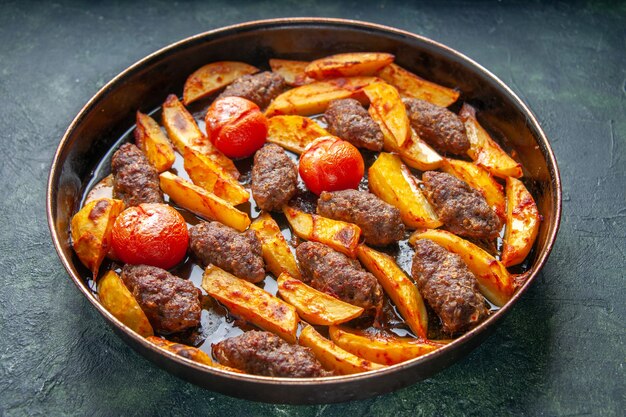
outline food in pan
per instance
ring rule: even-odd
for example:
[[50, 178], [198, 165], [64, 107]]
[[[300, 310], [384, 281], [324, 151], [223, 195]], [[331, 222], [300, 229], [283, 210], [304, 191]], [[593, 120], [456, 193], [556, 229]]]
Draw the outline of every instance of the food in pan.
[[[159, 115], [136, 112], [135, 144], [123, 143], [114, 153], [110, 167], [111, 177], [98, 186], [111, 189], [110, 197], [89, 197], [71, 221], [72, 246], [94, 281], [102, 304], [118, 319], [156, 346], [210, 367], [273, 377], [321, 377], [371, 371], [431, 353], [478, 325], [509, 300], [516, 289], [538, 232], [541, 216], [524, 181], [521, 165], [498, 144], [478, 121], [476, 108], [467, 103], [454, 104], [462, 95], [456, 90], [429, 82], [395, 64], [391, 53], [343, 53], [309, 62], [271, 59], [269, 72], [239, 61], [211, 62], [190, 75], [184, 87], [182, 103], [176, 95], [166, 97]], [[210, 333], [216, 319], [226, 331]]]

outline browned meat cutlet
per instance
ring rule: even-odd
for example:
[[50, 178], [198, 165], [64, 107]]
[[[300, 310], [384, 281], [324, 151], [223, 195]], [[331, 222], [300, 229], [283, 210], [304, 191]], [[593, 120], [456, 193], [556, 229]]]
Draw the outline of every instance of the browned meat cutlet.
[[383, 134], [376, 122], [370, 116], [357, 100], [353, 99], [341, 99], [331, 101], [324, 115], [324, 117], [328, 125], [329, 132], [349, 142], [357, 147], [375, 151], [381, 151], [383, 147]]
[[212, 222], [202, 222], [189, 229], [190, 247], [194, 254], [204, 266], [212, 264], [238, 277], [254, 283], [262, 281], [265, 277], [264, 265], [261, 245], [254, 232], [250, 230], [241, 233], [216, 221]]
[[451, 232], [461, 236], [476, 239], [493, 239], [497, 237], [502, 227], [500, 219], [487, 203], [482, 194], [464, 182], [449, 174], [435, 171], [426, 171], [421, 178], [425, 186], [425, 195], [434, 208], [439, 218]]
[[405, 231], [398, 209], [383, 201], [369, 192], [353, 190], [345, 190], [333, 192], [322, 192], [317, 204], [317, 211], [321, 216], [353, 223], [360, 227], [367, 243], [376, 246], [384, 246], [403, 239]]
[[115, 197], [124, 201], [126, 207], [136, 206], [142, 203], [164, 203], [163, 196], [159, 183], [159, 176], [157, 171], [149, 162], [147, 158], [138, 147], [130, 143], [124, 143], [113, 155], [111, 164], [111, 168], [113, 176], [114, 192]]
[[300, 378], [306, 377], [332, 376], [332, 372], [325, 371], [310, 349], [302, 346], [289, 344], [277, 336], [269, 332], [259, 331], [249, 331], [239, 336], [231, 337], [213, 345], [212, 350], [213, 354], [221, 364], [235, 368], [251, 374], [267, 376]]
[[462, 155], [466, 153], [470, 146], [464, 125], [458, 116], [454, 113], [443, 107], [438, 106], [423, 100], [412, 98], [406, 98], [402, 100], [405, 104], [412, 127], [421, 138], [440, 152]]
[[255, 153], [252, 171], [252, 182], [251, 186], [254, 199], [257, 204], [261, 209], [269, 211], [279, 210], [297, 193], [298, 175], [298, 170], [296, 165], [279, 145], [272, 144], [267, 144]]
[[479, 292], [476, 279], [459, 256], [448, 251], [430, 240], [422, 239], [415, 242], [415, 253], [412, 265], [412, 275], [421, 294], [441, 319], [444, 331], [451, 334], [467, 331], [474, 327], [487, 317], [488, 313], [483, 296]]
[[287, 85], [283, 77], [276, 73], [266, 71], [252, 75], [245, 75], [237, 79], [231, 84], [220, 94], [218, 98], [233, 96], [241, 97], [249, 100], [253, 102], [263, 109], [269, 105], [271, 101], [287, 89]]
[[299, 266], [305, 280], [314, 288], [351, 304], [364, 308], [366, 312], [378, 314], [382, 307], [383, 293], [381, 286], [373, 275], [363, 269], [358, 261], [319, 243], [313, 242], [304, 242], [297, 247], [296, 254]]
[[144, 265], [134, 265], [126, 264], [122, 269], [121, 278], [144, 312], [156, 332], [164, 334], [176, 333], [191, 328], [199, 326], [201, 317], [201, 292], [189, 281], [175, 276], [163, 269], [156, 267]]

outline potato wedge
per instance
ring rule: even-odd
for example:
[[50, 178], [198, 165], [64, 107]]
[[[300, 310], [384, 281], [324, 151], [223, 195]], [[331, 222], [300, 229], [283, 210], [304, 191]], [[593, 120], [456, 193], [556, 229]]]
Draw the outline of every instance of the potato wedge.
[[415, 335], [423, 339], [427, 339], [428, 319], [426, 307], [420, 293], [415, 285], [389, 255], [376, 251], [361, 243], [358, 248], [358, 257], [361, 262], [377, 279], [387, 294], [395, 304], [399, 312]]
[[97, 283], [98, 296], [102, 305], [114, 316], [131, 329], [144, 337], [152, 336], [154, 334], [153, 329], [147, 317], [128, 288], [124, 284], [120, 277], [115, 271], [109, 270], [104, 275]]
[[186, 147], [183, 154], [184, 160], [184, 167], [189, 176], [194, 183], [199, 186], [234, 205], [242, 204], [248, 201], [250, 197], [250, 193], [244, 188], [221, 166], [212, 159], [205, 156], [192, 148]]
[[537, 236], [541, 219], [535, 202], [532, 196], [521, 181], [511, 177], [507, 177], [506, 182], [507, 209], [506, 218], [506, 226], [504, 238], [504, 246], [501, 257], [502, 263], [507, 267], [521, 263], [526, 258], [532, 247]]
[[253, 284], [249, 282], [234, 276], [213, 265], [209, 265], [205, 270], [202, 281], [202, 286], [207, 293], [226, 306], [231, 313], [263, 329], [274, 333], [291, 343], [295, 343], [298, 324], [298, 316], [295, 308]]
[[493, 209], [500, 219], [504, 221], [506, 217], [505, 212], [505, 198], [503, 188], [485, 168], [476, 164], [460, 160], [446, 158], [442, 166], [443, 171], [454, 176], [463, 181], [481, 193], [485, 198], [488, 205]]
[[410, 124], [405, 105], [402, 101], [399, 93], [394, 87], [384, 82], [376, 82], [364, 87], [363, 91], [370, 101], [369, 113], [376, 122], [380, 125], [384, 125], [385, 130], [390, 133], [396, 143], [400, 148], [410, 138], [411, 132]]
[[359, 97], [362, 88], [380, 79], [373, 77], [349, 77], [345, 78], [340, 78], [324, 81], [319, 81], [291, 89], [275, 98], [265, 112], [266, 117], [270, 117], [278, 115], [295, 114], [303, 116], [307, 116], [322, 113], [326, 110], [330, 101], [340, 99], [354, 97]]
[[247, 229], [250, 223], [250, 220], [247, 214], [237, 209], [230, 203], [196, 185], [184, 180], [168, 171], [160, 173], [160, 187], [176, 204], [204, 218], [209, 219], [216, 220], [241, 232]]
[[353, 224], [327, 218], [313, 214], [309, 214], [291, 207], [285, 206], [283, 211], [295, 234], [299, 237], [303, 239], [322, 243], [355, 259], [357, 248], [361, 234], [361, 229], [357, 226]]
[[268, 130], [267, 141], [278, 145], [297, 154], [301, 154], [305, 150], [306, 146], [318, 138], [324, 136], [331, 136], [328, 132], [314, 121], [306, 117], [295, 115], [283, 115], [281, 116], [275, 116], [268, 119]]
[[352, 53], [345, 53], [333, 55], [312, 61], [306, 66], [305, 71], [306, 75], [312, 78], [320, 80], [330, 78], [372, 75], [385, 66], [393, 62], [395, 56], [389, 53], [373, 52], [356, 52]]
[[169, 136], [177, 150], [182, 155], [187, 146], [195, 150], [213, 160], [220, 165], [237, 180], [240, 175], [232, 160], [219, 151], [202, 132], [199, 128], [191, 114], [185, 108], [175, 95], [169, 95], [164, 103], [162, 107], [162, 122]]
[[267, 212], [263, 212], [259, 217], [252, 222], [250, 229], [254, 231], [262, 246], [263, 257], [267, 267], [274, 276], [278, 277], [284, 272], [296, 278], [300, 278], [300, 273], [295, 258], [288, 245], [277, 223]]
[[384, 368], [384, 366], [359, 357], [337, 346], [336, 344], [320, 335], [312, 326], [308, 325], [302, 330], [299, 339], [299, 344], [311, 349], [324, 368], [335, 371], [336, 374], [345, 375], [359, 373]]
[[369, 188], [377, 196], [400, 210], [401, 217], [406, 226], [412, 228], [435, 228], [443, 225], [419, 188], [416, 181], [397, 155], [381, 152], [376, 161], [368, 170]]
[[105, 198], [99, 198], [88, 203], [72, 217], [71, 226], [72, 247], [81, 261], [92, 273], [95, 280], [98, 275], [98, 270], [111, 245], [111, 230], [116, 218], [124, 209], [124, 204], [121, 200]]
[[413, 129], [410, 129], [410, 137], [402, 146], [398, 146], [392, 134], [385, 126], [382, 117], [374, 110], [370, 106], [369, 113], [379, 126], [383, 134], [384, 143], [383, 147], [385, 151], [398, 154], [404, 163], [413, 168], [424, 171], [437, 169], [441, 166], [443, 159], [437, 152], [422, 140]]
[[169, 140], [154, 119], [147, 115], [137, 111], [136, 116], [136, 128], [134, 134], [136, 144], [144, 153], [152, 165], [156, 168], [158, 172], [162, 172], [171, 168], [175, 160], [175, 155], [173, 147]]
[[228, 85], [238, 78], [244, 75], [253, 74], [259, 71], [259, 69], [251, 65], [242, 62], [230, 61], [220, 61], [211, 63], [203, 66], [191, 74], [187, 79], [184, 86], [183, 95], [183, 104], [187, 105], [195, 101], [205, 97]]
[[375, 75], [397, 88], [400, 94], [405, 97], [416, 98], [428, 101], [439, 106], [448, 107], [456, 101], [461, 93], [457, 91], [426, 80], [393, 63], [391, 63], [378, 71]]
[[293, 86], [299, 86], [311, 83], [315, 80], [307, 76], [305, 72], [305, 69], [309, 63], [308, 61], [300, 61], [277, 59], [270, 59], [269, 64], [272, 71], [273, 72], [277, 73], [283, 77], [288, 85]]
[[484, 296], [497, 306], [503, 306], [511, 297], [515, 289], [510, 275], [505, 266], [499, 261], [478, 246], [449, 232], [441, 230], [428, 230], [424, 231], [417, 231], [411, 236], [409, 240], [412, 244], [419, 239], [429, 239], [445, 248], [448, 251], [458, 254], [475, 276], [478, 282], [479, 289]]
[[148, 336], [146, 339], [157, 346], [187, 359], [212, 367], [239, 373], [243, 373], [240, 370], [219, 364], [219, 363], [213, 361], [209, 355], [200, 349], [190, 346], [174, 342], [155, 336]]
[[295, 307], [300, 317], [309, 323], [316, 325], [328, 325], [344, 323], [358, 317], [363, 313], [364, 309], [350, 304], [317, 290], [294, 278], [286, 273], [282, 273], [278, 279], [278, 293], [284, 300]]
[[328, 331], [331, 339], [336, 345], [349, 352], [357, 356], [382, 365], [392, 365], [412, 359], [434, 351], [444, 345], [429, 341], [409, 338], [391, 337], [376, 337], [359, 332], [348, 331], [339, 327], [331, 326]]
[[464, 103], [459, 113], [459, 116], [464, 124], [470, 144], [470, 148], [467, 153], [474, 162], [482, 166], [495, 176], [505, 178], [509, 176], [519, 178], [523, 176], [521, 164], [512, 159], [491, 137], [483, 127], [478, 122], [476, 118], [476, 112], [474, 108], [466, 103]]

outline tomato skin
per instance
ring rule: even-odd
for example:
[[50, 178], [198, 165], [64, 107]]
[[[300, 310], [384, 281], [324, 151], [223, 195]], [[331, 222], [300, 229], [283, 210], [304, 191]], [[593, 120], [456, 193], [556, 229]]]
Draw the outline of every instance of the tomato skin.
[[230, 158], [244, 158], [250, 156], [264, 145], [268, 130], [268, 123], [266, 118], [255, 103], [241, 97], [224, 97], [214, 101], [208, 110], [205, 118], [207, 133], [211, 142], [223, 153]]
[[117, 218], [112, 229], [112, 248], [115, 256], [125, 263], [132, 264], [144, 264], [169, 269], [182, 261], [186, 254], [189, 240], [186, 222], [180, 213], [171, 206], [164, 204], [142, 204], [125, 209]]
[[356, 189], [364, 175], [364, 161], [358, 149], [348, 142], [332, 136], [326, 136], [317, 139], [309, 145], [300, 158], [299, 167], [299, 172], [308, 189], [319, 196], [322, 191], [337, 191], [347, 189]]

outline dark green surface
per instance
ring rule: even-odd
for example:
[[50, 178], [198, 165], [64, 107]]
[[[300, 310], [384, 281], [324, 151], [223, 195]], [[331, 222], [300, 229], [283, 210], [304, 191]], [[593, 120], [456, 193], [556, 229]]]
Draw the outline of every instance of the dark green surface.
[[[0, 221], [0, 415], [275, 415], [279, 416], [444, 415], [623, 415], [625, 403], [625, 361], [626, 175], [626, 4], [616, 2], [564, 4], [533, 2], [430, 2], [411, 5], [407, 2], [343, 3], [299, 0], [279, 4], [272, 2], [156, 2], [146, 5], [119, 2], [103, 4], [2, 2], [0, 8], [0, 133], [2, 139]], [[490, 339], [468, 357], [430, 379], [388, 395], [352, 403], [300, 407], [252, 403], [206, 391], [163, 372], [125, 346], [71, 283], [50, 242], [45, 216], [45, 184], [52, 155], [64, 131], [80, 108], [102, 85], [133, 62], [163, 46], [196, 33], [241, 21], [284, 16], [323, 16], [353, 18], [390, 25], [433, 38], [470, 56], [509, 84], [535, 112], [555, 150], [563, 178], [564, 210], [560, 236], [543, 273]]]

